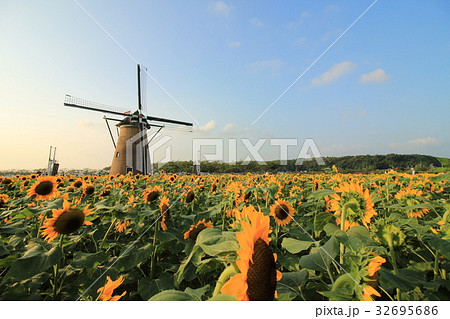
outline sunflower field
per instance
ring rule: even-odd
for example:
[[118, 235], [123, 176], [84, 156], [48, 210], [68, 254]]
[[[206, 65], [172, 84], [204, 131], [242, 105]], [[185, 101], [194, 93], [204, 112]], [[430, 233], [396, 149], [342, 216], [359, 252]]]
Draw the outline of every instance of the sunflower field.
[[318, 174], [177, 175], [173, 174], [102, 176], [26, 176], [0, 177], [0, 300], [151, 300], [277, 300], [286, 301], [371, 300], [393, 301], [431, 300], [450, 300], [450, 282], [448, 278], [450, 267], [450, 176], [446, 174], [408, 174], [393, 172], [382, 174], [342, 174], [334, 167], [329, 172]]

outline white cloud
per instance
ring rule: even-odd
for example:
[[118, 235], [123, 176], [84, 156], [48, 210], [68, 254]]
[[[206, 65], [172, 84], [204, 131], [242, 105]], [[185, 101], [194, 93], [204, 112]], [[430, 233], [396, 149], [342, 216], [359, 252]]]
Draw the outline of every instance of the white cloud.
[[340, 7], [336, 5], [327, 5], [324, 10], [325, 13], [335, 12], [340, 10]]
[[424, 138], [418, 138], [411, 140], [408, 141], [404, 143], [397, 143], [395, 142], [388, 145], [392, 148], [394, 148], [404, 150], [411, 150], [420, 149], [421, 147], [428, 146], [436, 146], [441, 144], [441, 142], [437, 141], [435, 138], [431, 137], [426, 137]]
[[360, 110], [356, 110], [344, 112], [342, 114], [342, 119], [345, 120], [359, 118], [367, 116], [368, 113], [367, 110], [363, 109], [358, 109]]
[[300, 37], [298, 38], [295, 40], [294, 40], [293, 44], [296, 45], [300, 46], [304, 44], [305, 44], [307, 39], [304, 37]]
[[253, 130], [253, 127], [246, 127], [240, 128], [235, 125], [236, 124], [230, 123], [226, 125], [225, 125], [222, 131], [226, 136], [235, 136], [246, 135], [250, 134]]
[[222, 1], [217, 1], [213, 3], [210, 3], [209, 8], [213, 13], [221, 15], [225, 15], [225, 16], [229, 14], [231, 10], [231, 6], [228, 5]]
[[325, 42], [333, 40], [335, 40], [342, 34], [343, 30], [339, 28], [331, 31], [327, 31], [320, 39], [320, 41]]
[[415, 145], [439, 145], [440, 143], [435, 138], [429, 137], [425, 137], [427, 138], [419, 138], [408, 141], [408, 143]]
[[235, 42], [228, 42], [228, 46], [231, 48], [237, 48], [241, 46], [241, 42], [237, 41]]
[[277, 59], [273, 59], [275, 60], [268, 60], [255, 62], [247, 64], [247, 65], [253, 72], [257, 72], [268, 69], [272, 70], [272, 74], [276, 76], [277, 72], [283, 64], [281, 60]]
[[311, 83], [313, 85], [324, 85], [329, 84], [336, 81], [339, 78], [345, 74], [353, 70], [356, 65], [356, 64], [350, 61], [345, 61], [340, 63], [339, 63], [332, 66], [329, 71], [328, 71], [324, 73], [318, 77], [314, 78]]
[[215, 129], [217, 125], [215, 121], [213, 119], [206, 124], [202, 126], [198, 127], [198, 130], [202, 132], [209, 132]]
[[254, 18], [250, 20], [250, 22], [253, 26], [258, 27], [262, 27], [264, 25], [262, 21], [257, 18]]
[[236, 127], [233, 123], [230, 123], [226, 125], [225, 126], [223, 130], [223, 132], [229, 133], [227, 132], [232, 132], [234, 131]]
[[361, 77], [360, 81], [363, 83], [371, 82], [375, 82], [380, 83], [385, 81], [389, 79], [390, 77], [384, 70], [379, 68], [367, 74], [363, 74]]
[[306, 11], [303, 11], [300, 15], [299, 19], [297, 21], [291, 22], [287, 25], [287, 28], [291, 29], [301, 25], [310, 15], [310, 13]]

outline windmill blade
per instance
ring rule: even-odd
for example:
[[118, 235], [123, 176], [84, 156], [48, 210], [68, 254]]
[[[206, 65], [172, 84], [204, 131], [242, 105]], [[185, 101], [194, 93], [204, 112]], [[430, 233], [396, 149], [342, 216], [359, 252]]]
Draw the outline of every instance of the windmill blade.
[[103, 113], [107, 113], [124, 116], [131, 116], [131, 111], [117, 107], [107, 105], [89, 101], [66, 94], [65, 99], [64, 105], [66, 106], [84, 109], [101, 112]]
[[138, 65], [138, 95], [139, 93], [138, 100], [138, 104], [140, 104], [140, 108], [142, 113], [148, 113], [147, 110], [147, 75], [146, 77], [147, 68], [139, 64]]
[[168, 119], [155, 117], [150, 116], [146, 116], [146, 119], [149, 121], [154, 121], [164, 123], [174, 124], [186, 126], [191, 127], [193, 126], [193, 123], [186, 122], [182, 121]]
[[[193, 130], [193, 128], [188, 126], [183, 126], [170, 124], [167, 124], [163, 125], [164, 130], [179, 132], [192, 132]], [[153, 125], [152, 125], [150, 126], [155, 126]]]

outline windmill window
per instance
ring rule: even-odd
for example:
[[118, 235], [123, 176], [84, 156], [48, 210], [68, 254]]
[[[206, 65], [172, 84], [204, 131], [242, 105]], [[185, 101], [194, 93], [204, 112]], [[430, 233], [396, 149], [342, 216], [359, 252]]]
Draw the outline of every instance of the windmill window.
[[118, 151], [116, 154], [116, 158], [117, 158], [121, 155], [120, 154]]

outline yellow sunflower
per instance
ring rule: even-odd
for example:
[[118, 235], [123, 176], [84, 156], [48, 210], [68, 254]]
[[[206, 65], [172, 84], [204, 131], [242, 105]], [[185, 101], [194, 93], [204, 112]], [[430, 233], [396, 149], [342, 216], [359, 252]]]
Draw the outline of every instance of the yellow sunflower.
[[239, 259], [236, 263], [240, 272], [229, 279], [223, 286], [220, 291], [225, 294], [236, 296], [237, 300], [273, 300], [276, 296], [276, 282], [281, 279], [281, 273], [276, 270], [276, 254], [273, 254], [269, 246], [269, 240], [268, 236], [269, 232], [270, 220], [270, 216], [265, 216], [259, 211], [255, 211], [249, 214], [250, 223], [243, 220], [241, 222], [244, 232], [236, 234], [241, 249], [237, 252]]
[[129, 220], [125, 220], [122, 224], [119, 220], [116, 224], [116, 228], [117, 232], [121, 233], [121, 232], [125, 231], [127, 227], [130, 223], [130, 221]]
[[47, 176], [45, 177], [39, 177], [30, 188], [28, 192], [28, 196], [32, 197], [33, 195], [35, 200], [47, 200], [59, 196], [59, 191], [57, 190], [58, 184], [55, 177], [51, 176]]
[[[395, 196], [403, 206], [409, 206], [421, 204], [424, 203], [417, 197], [421, 197], [423, 193], [421, 190], [416, 189], [412, 189], [408, 187], [408, 188], [400, 190]], [[429, 212], [429, 209], [423, 208], [419, 208], [415, 209], [412, 209], [406, 212], [408, 217], [420, 218], [424, 216], [425, 214]]]
[[84, 180], [81, 178], [79, 178], [73, 182], [73, 183], [69, 185], [74, 188], [81, 188], [79, 187], [83, 188], [85, 184]]
[[100, 287], [97, 291], [97, 293], [102, 293], [99, 297], [100, 300], [105, 301], [117, 301], [126, 294], [126, 290], [120, 295], [112, 296], [114, 290], [123, 283], [124, 279], [121, 275], [116, 281], [112, 281], [110, 277], [108, 275], [107, 277], [107, 281], [105, 285], [106, 286]]
[[85, 196], [92, 195], [95, 191], [95, 187], [91, 184], [86, 183], [86, 184], [83, 185], [83, 195]]
[[361, 223], [368, 228], [368, 224], [370, 223], [373, 216], [377, 214], [373, 207], [374, 205], [372, 197], [368, 189], [364, 189], [360, 184], [353, 182], [345, 182], [339, 187], [333, 188], [337, 193], [331, 195], [330, 206], [331, 206], [331, 210], [335, 212], [337, 225], [341, 224], [341, 220], [340, 220], [343, 209], [346, 208], [346, 212], [344, 228], [345, 231], [351, 227], [358, 225]]
[[155, 186], [151, 188], [147, 188], [143, 193], [142, 195], [145, 203], [150, 203], [159, 197], [160, 194], [162, 190], [161, 191], [161, 187], [157, 186]]
[[188, 189], [190, 190], [186, 193], [186, 199], [185, 197], [186, 203], [191, 203], [195, 198], [195, 194], [193, 190], [192, 189]]
[[169, 200], [165, 195], [161, 198], [159, 206], [161, 214], [162, 214], [161, 222], [161, 227], [163, 231], [167, 230], [167, 227], [165, 223], [169, 218], [170, 217]]
[[271, 209], [270, 215], [273, 216], [278, 225], [283, 226], [284, 226], [290, 223], [293, 218], [295, 214], [295, 210], [294, 209], [289, 202], [282, 200], [278, 200], [271, 206], [270, 211]]
[[189, 238], [193, 240], [194, 241], [196, 240], [199, 233], [203, 230], [207, 228], [212, 228], [214, 227], [211, 222], [207, 222], [206, 223], [205, 218], [197, 223], [197, 225], [191, 225], [190, 229], [186, 232], [184, 234], [184, 239], [188, 239]]
[[89, 205], [82, 210], [76, 208], [76, 205], [71, 206], [69, 202], [65, 200], [62, 209], [52, 209], [52, 218], [46, 218], [43, 224], [41, 232], [42, 235], [47, 242], [51, 242], [60, 234], [69, 234], [74, 232], [79, 229], [83, 225], [89, 225], [93, 224], [89, 221], [86, 221], [84, 218], [92, 213], [93, 209], [88, 209]]
[[376, 253], [371, 253], [374, 257], [370, 259], [370, 260], [367, 266], [367, 272], [368, 272], [367, 276], [368, 280], [364, 282], [363, 287], [362, 294], [360, 298], [361, 301], [373, 301], [375, 297], [381, 297], [380, 293], [376, 289], [378, 286], [378, 272], [381, 268], [381, 264], [385, 263], [386, 259], [375, 254]]
[[7, 203], [9, 200], [9, 196], [5, 194], [0, 194], [0, 207], [2, 207], [2, 205]]

